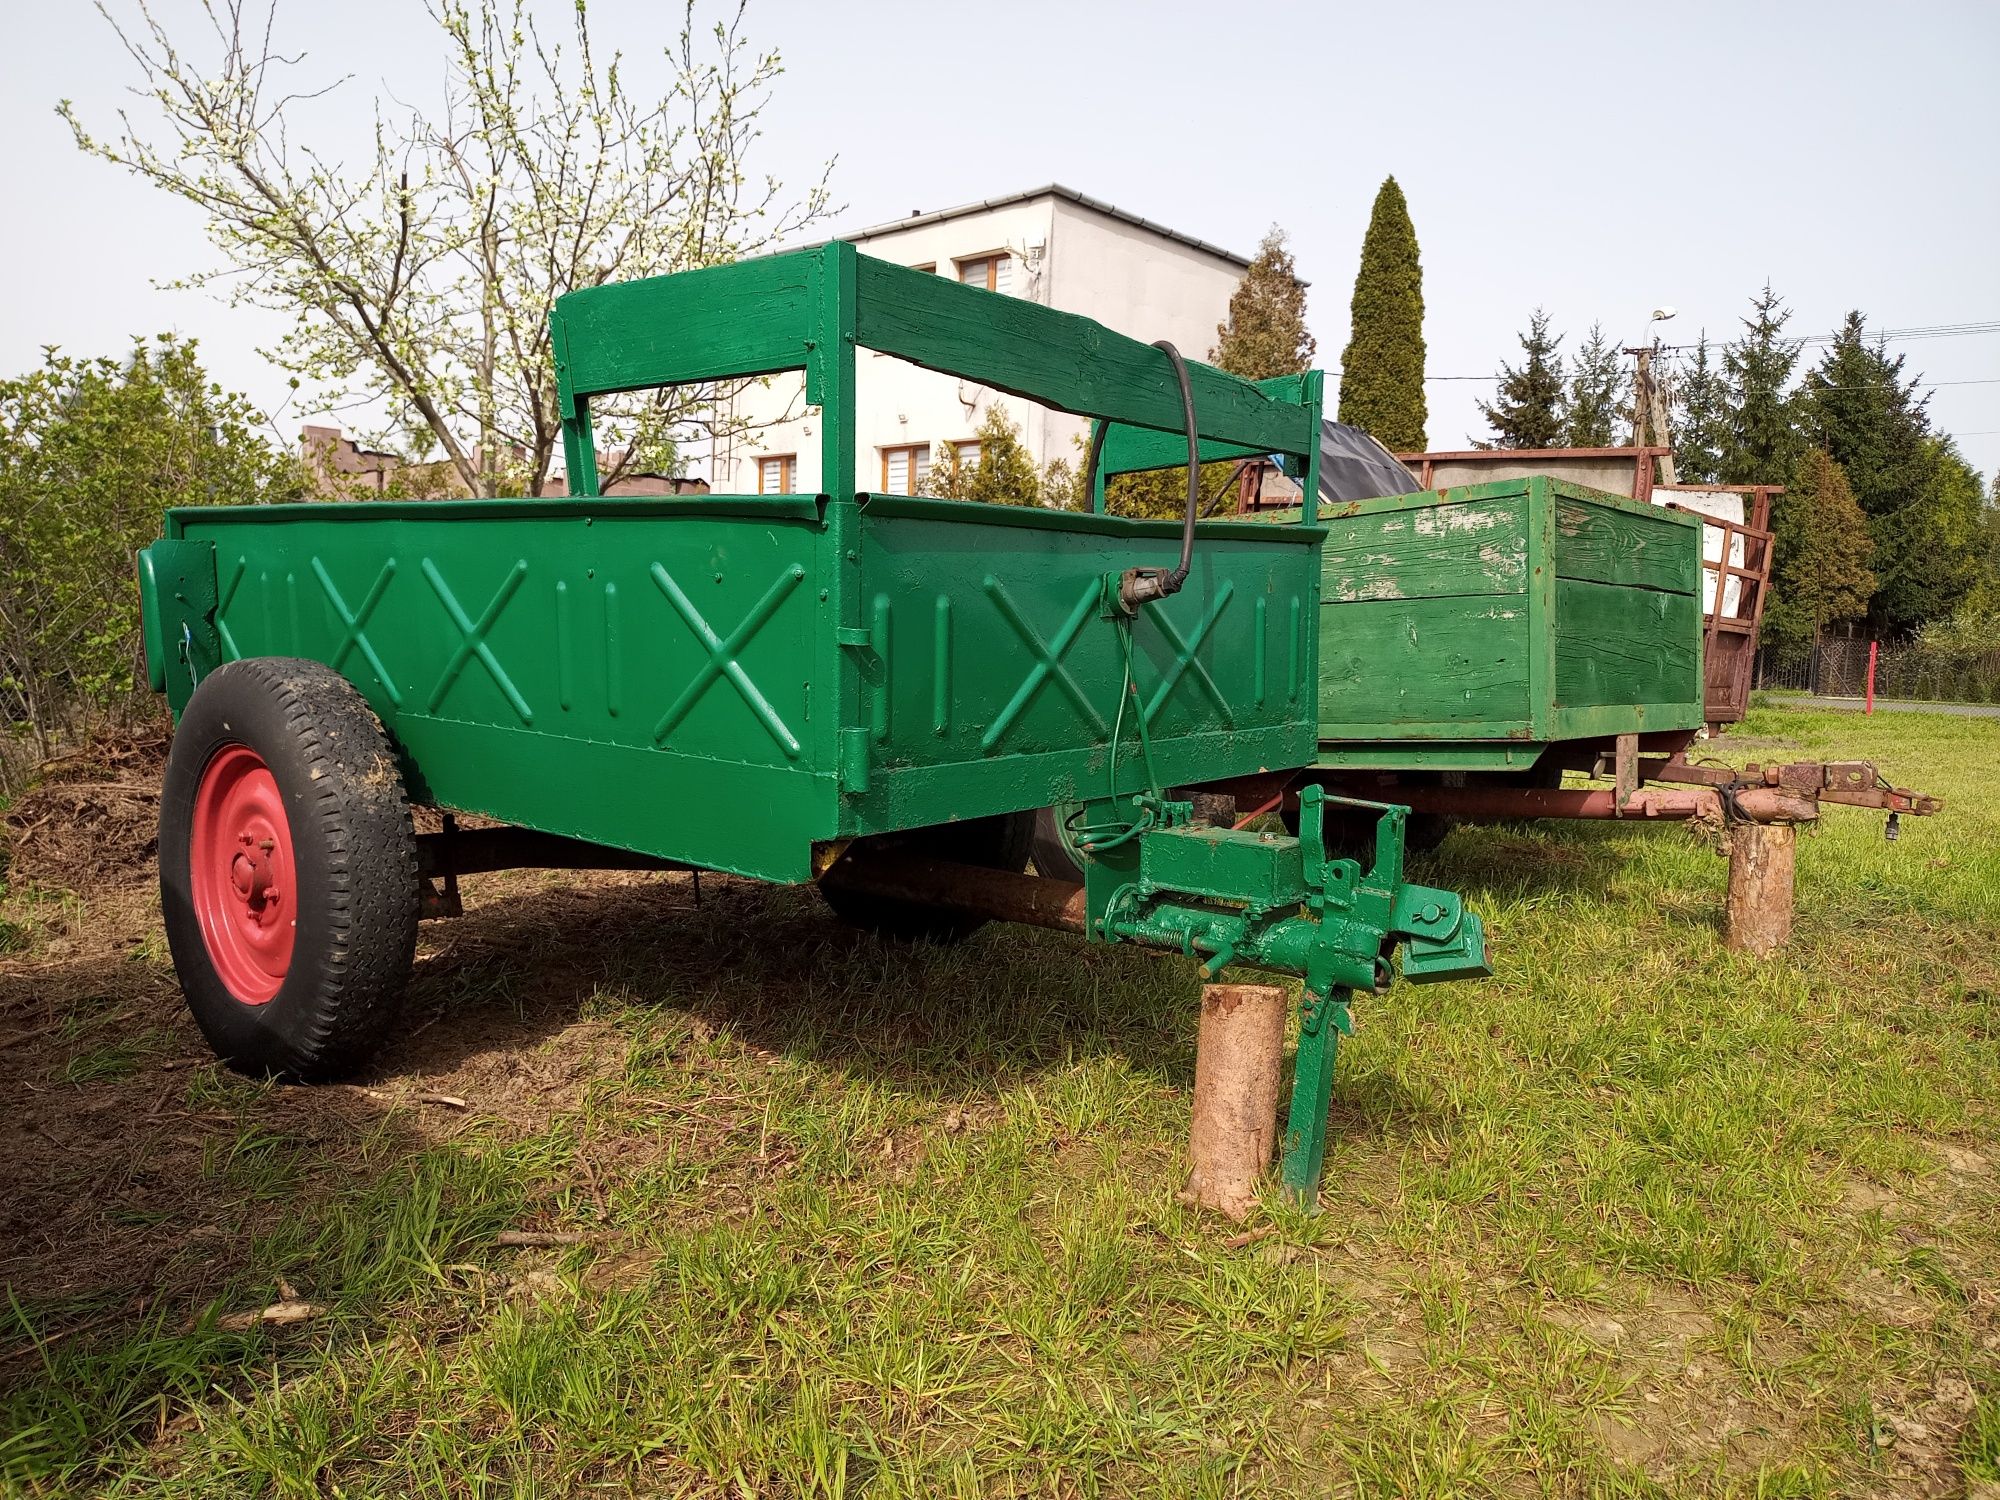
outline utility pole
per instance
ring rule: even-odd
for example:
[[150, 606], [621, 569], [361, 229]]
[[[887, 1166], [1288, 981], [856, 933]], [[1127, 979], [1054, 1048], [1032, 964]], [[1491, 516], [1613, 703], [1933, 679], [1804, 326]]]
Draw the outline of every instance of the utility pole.
[[[1633, 441], [1635, 446], [1657, 446], [1667, 450], [1657, 459], [1657, 482], [1670, 486], [1677, 483], [1664, 396], [1653, 374], [1652, 361], [1660, 346], [1656, 335], [1647, 345], [1627, 348], [1623, 351], [1635, 358], [1633, 417]], [[1675, 317], [1673, 307], [1655, 308], [1648, 322], [1648, 331], [1653, 323]]]

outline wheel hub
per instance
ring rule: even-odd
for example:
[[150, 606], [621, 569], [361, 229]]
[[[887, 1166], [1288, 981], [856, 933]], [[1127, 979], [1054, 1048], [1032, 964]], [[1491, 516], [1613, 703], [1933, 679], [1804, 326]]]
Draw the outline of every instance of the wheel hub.
[[191, 844], [191, 889], [204, 941], [215, 972], [239, 1002], [263, 1004], [277, 995], [289, 970], [295, 938], [296, 906], [293, 847], [283, 799], [268, 765], [250, 748], [234, 744], [218, 751], [205, 770], [196, 793]]

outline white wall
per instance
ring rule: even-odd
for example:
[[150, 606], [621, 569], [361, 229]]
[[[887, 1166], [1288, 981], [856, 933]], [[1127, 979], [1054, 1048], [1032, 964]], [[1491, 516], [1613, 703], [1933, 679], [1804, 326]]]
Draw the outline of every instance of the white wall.
[[[1173, 240], [1067, 200], [1055, 200], [1056, 222], [1046, 275], [1052, 307], [1093, 318], [1113, 330], [1146, 343], [1168, 338], [1186, 358], [1205, 360], [1217, 339], [1217, 326], [1227, 317], [1227, 304], [1246, 268], [1228, 259]], [[1046, 414], [1043, 462], [1058, 456], [1076, 456], [1075, 435], [1087, 434], [1088, 422], [1060, 412]]]
[[[1002, 250], [1013, 256], [1009, 293], [1092, 318], [1137, 339], [1171, 338], [1188, 357], [1205, 358], [1243, 269], [1228, 260], [1051, 195], [993, 210], [856, 239], [860, 252], [908, 266], [936, 263], [940, 274], [957, 275], [955, 262]], [[1074, 439], [1088, 427], [1082, 419], [1036, 406], [970, 381], [937, 374], [869, 350], [858, 359], [857, 488], [880, 488], [882, 446], [913, 444], [937, 444], [971, 439], [993, 405], [1002, 404], [1038, 464], [1079, 455]], [[740, 396], [737, 409], [758, 431], [730, 445], [714, 444], [710, 482], [721, 493], [756, 492], [758, 455], [797, 454], [797, 489], [808, 494], [821, 489], [818, 414], [803, 407], [803, 376], [794, 372], [758, 385]], [[1042, 246], [1039, 267], [1032, 252]]]

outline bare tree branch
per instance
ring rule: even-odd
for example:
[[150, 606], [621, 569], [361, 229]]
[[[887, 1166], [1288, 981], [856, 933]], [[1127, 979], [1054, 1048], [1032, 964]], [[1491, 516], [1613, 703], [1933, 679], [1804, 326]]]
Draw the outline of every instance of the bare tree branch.
[[[103, 0], [99, 7], [140, 76], [133, 90], [158, 117], [149, 135], [123, 110], [113, 139], [95, 139], [66, 101], [60, 108], [80, 148], [202, 208], [223, 266], [185, 276], [177, 285], [226, 288], [233, 302], [287, 311], [294, 322], [271, 356], [298, 379], [328, 389], [331, 403], [386, 402], [392, 423], [435, 444], [469, 492], [511, 481], [536, 494], [546, 485], [560, 436], [547, 321], [558, 296], [579, 287], [709, 265], [770, 249], [829, 212], [827, 174], [791, 199], [774, 180], [745, 191], [757, 122], [783, 69], [777, 53], [750, 50], [740, 3], [725, 24], [698, 35], [692, 0], [684, 0], [681, 31], [661, 56], [668, 72], [657, 98], [629, 91], [622, 54], [597, 55], [586, 0], [566, 4], [563, 40], [550, 41], [527, 0], [424, 0], [444, 45], [448, 85], [434, 106], [399, 105], [393, 121], [377, 100], [373, 157], [350, 171], [307, 144], [293, 146], [289, 111], [352, 80], [284, 90], [277, 80], [305, 58], [277, 50], [278, 0], [249, 17], [245, 0], [204, 0], [207, 63], [185, 54], [144, 0], [129, 0], [129, 25]], [[597, 428], [606, 450], [620, 450], [605, 479], [658, 460], [680, 439], [718, 420], [705, 390], [642, 393], [601, 406]]]

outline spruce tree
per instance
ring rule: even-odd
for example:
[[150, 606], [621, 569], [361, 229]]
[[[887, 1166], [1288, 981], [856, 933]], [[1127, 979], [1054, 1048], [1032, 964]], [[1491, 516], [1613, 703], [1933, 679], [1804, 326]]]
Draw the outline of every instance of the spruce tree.
[[1227, 321], [1217, 326], [1218, 344], [1209, 354], [1210, 361], [1226, 371], [1252, 380], [1301, 372], [1311, 367], [1318, 346], [1305, 321], [1305, 285], [1298, 276], [1282, 230], [1274, 224], [1261, 242], [1257, 255], [1230, 300]]
[[1990, 494], [1980, 514], [1974, 583], [1955, 615], [1984, 638], [2000, 642], [2000, 472], [1995, 473]]
[[1877, 581], [1868, 567], [1874, 550], [1870, 529], [1841, 468], [1825, 450], [1815, 448], [1805, 455], [1787, 492], [1777, 498], [1773, 519], [1773, 588], [1762, 619], [1762, 641], [1780, 657], [1795, 659], [1809, 649], [1828, 624], [1860, 617], [1867, 609]]
[[1615, 445], [1619, 420], [1626, 404], [1620, 399], [1625, 380], [1618, 348], [1605, 338], [1601, 325], [1595, 322], [1574, 360], [1564, 409], [1564, 445], [1577, 448], [1603, 448]]
[[1852, 311], [1817, 366], [1805, 376], [1799, 397], [1800, 420], [1809, 437], [1825, 446], [1850, 476], [1858, 503], [1869, 518], [1877, 546], [1875, 569], [1882, 581], [1872, 611], [1879, 624], [1897, 631], [1951, 614], [1977, 577], [1981, 499], [1978, 479], [1947, 438], [1933, 433], [1916, 378], [1904, 376], [1904, 360], [1867, 341], [1863, 314]]
[[1424, 386], [1423, 302], [1418, 244], [1402, 190], [1392, 176], [1385, 179], [1375, 199], [1352, 297], [1349, 341], [1343, 353], [1338, 419], [1362, 428], [1393, 451], [1417, 451], [1425, 447], [1426, 409]]
[[1517, 336], [1526, 356], [1519, 368], [1502, 362], [1494, 402], [1480, 402], [1480, 411], [1493, 430], [1493, 438], [1480, 445], [1506, 449], [1538, 449], [1559, 446], [1563, 435], [1564, 371], [1559, 348], [1561, 336], [1550, 336], [1548, 315], [1539, 307], [1531, 315], [1529, 332]]
[[1722, 467], [1724, 479], [1732, 483], [1787, 483], [1802, 448], [1794, 422], [1794, 406], [1789, 391], [1801, 344], [1783, 337], [1783, 330], [1791, 315], [1768, 283], [1752, 302], [1754, 316], [1743, 320], [1744, 334], [1724, 351], [1731, 407], [1729, 440]]
[[1679, 380], [1675, 400], [1678, 411], [1673, 440], [1677, 471], [1683, 483], [1712, 483], [1720, 481], [1730, 436], [1729, 392], [1725, 379], [1712, 360], [1704, 328], [1684, 376]]
[[1978, 473], [1965, 462], [1948, 436], [1933, 435], [1923, 438], [1920, 457], [1921, 474], [1915, 495], [1891, 514], [1870, 518], [1878, 544], [1877, 570], [1882, 582], [1870, 614], [1884, 627], [1897, 632], [1951, 616], [1979, 581], [1983, 500]]
[[1809, 439], [1825, 447], [1847, 474], [1858, 502], [1871, 519], [1886, 518], [1910, 503], [1920, 493], [1928, 471], [1923, 446], [1930, 425], [1914, 380], [1904, 382], [1902, 357], [1889, 358], [1881, 347], [1870, 347], [1865, 336], [1865, 319], [1859, 311], [1851, 311], [1818, 365], [1804, 376], [1800, 393], [1800, 420]]

